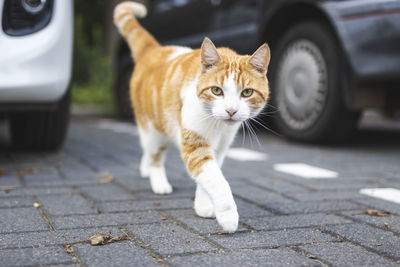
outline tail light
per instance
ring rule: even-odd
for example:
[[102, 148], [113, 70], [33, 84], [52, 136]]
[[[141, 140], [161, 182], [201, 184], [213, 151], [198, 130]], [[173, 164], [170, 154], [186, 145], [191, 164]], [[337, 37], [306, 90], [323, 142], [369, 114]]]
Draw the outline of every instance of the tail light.
[[14, 36], [21, 36], [30, 34], [38, 31], [44, 28], [50, 21], [52, 16], [53, 6], [53, 0], [5, 0], [4, 4], [3, 13], [2, 27], [4, 32], [9, 35]]

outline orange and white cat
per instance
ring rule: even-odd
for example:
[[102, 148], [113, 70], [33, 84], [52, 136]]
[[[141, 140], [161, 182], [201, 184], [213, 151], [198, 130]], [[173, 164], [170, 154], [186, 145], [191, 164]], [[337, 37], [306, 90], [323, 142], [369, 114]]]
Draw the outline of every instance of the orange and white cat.
[[252, 55], [239, 55], [227, 48], [216, 48], [209, 38], [204, 39], [201, 49], [193, 49], [176, 46], [161, 46], [137, 21], [135, 17], [144, 17], [147, 12], [143, 5], [135, 2], [124, 2], [117, 5], [114, 11], [114, 22], [130, 47], [135, 64], [135, 69], [130, 84], [130, 94], [138, 126], [141, 146], [143, 153], [140, 166], [141, 176], [150, 178], [151, 189], [157, 194], [170, 194], [172, 190], [163, 165], [167, 148], [170, 143], [175, 143], [180, 149], [182, 158], [190, 175], [196, 183], [196, 192], [194, 205], [197, 215], [205, 218], [214, 217], [226, 232], [233, 232], [237, 230], [239, 217], [230, 187], [220, 169], [227, 151], [232, 142], [241, 123], [259, 113], [267, 102], [269, 95], [269, 89], [266, 74], [270, 58], [270, 49], [265, 43]]

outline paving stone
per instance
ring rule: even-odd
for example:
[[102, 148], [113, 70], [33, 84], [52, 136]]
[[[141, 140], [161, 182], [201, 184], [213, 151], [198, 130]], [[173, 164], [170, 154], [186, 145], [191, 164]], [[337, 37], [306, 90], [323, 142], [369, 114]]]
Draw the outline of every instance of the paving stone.
[[291, 192], [289, 195], [294, 198], [300, 201], [313, 201], [338, 200], [344, 200], [361, 199], [366, 198], [366, 196], [358, 193], [358, 191], [320, 191], [318, 192]]
[[108, 183], [107, 184], [103, 184], [87, 186], [82, 186], [78, 188], [87, 196], [91, 199], [97, 202], [107, 201], [120, 200], [133, 200], [136, 198], [135, 197], [114, 184]]
[[61, 229], [82, 228], [91, 227], [114, 226], [119, 226], [131, 224], [150, 223], [155, 222], [159, 222], [162, 216], [156, 211], [145, 211], [147, 212], [123, 213], [114, 213], [106, 214], [90, 215], [76, 216], [56, 217], [51, 219], [53, 226], [57, 229]]
[[307, 227], [327, 225], [332, 224], [350, 223], [353, 221], [344, 219], [338, 216], [327, 214], [308, 214], [304, 215], [298, 215], [276, 216], [260, 217], [247, 219], [243, 219], [243, 222], [247, 224], [257, 230], [271, 230], [291, 228], [302, 227]]
[[187, 199], [181, 198], [183, 199], [164, 199], [160, 201], [148, 200], [119, 201], [117, 202], [107, 202], [99, 203], [98, 206], [102, 212], [112, 212], [133, 211], [154, 210], [177, 209], [191, 208], [193, 205], [193, 200]]
[[73, 248], [77, 255], [85, 266], [131, 266], [160, 266], [157, 262], [141, 248], [136, 244], [131, 241], [123, 241], [109, 244], [104, 246], [92, 246], [89, 244], [82, 244], [74, 245]]
[[0, 209], [0, 233], [7, 233], [27, 231], [32, 231], [49, 230], [49, 227], [41, 216], [38, 210], [32, 207], [33, 208], [24, 208], [4, 209]]
[[176, 254], [189, 253], [217, 250], [212, 245], [180, 227], [175, 224], [167, 222], [155, 224], [145, 224], [138, 226], [128, 226], [127, 228], [132, 234], [136, 236], [146, 244], [150, 244], [150, 249], [161, 255], [166, 256]]
[[337, 239], [329, 235], [322, 233], [315, 229], [296, 229], [292, 230], [285, 230], [275, 231], [257, 232], [239, 233], [228, 235], [222, 235], [210, 236], [209, 238], [224, 247], [230, 249], [243, 249], [267, 247], [296, 245], [303, 244], [309, 244], [323, 242], [336, 241]]
[[73, 189], [70, 187], [50, 187], [46, 188], [42, 187], [33, 187], [29, 188], [19, 188], [11, 190], [6, 192], [4, 191], [0, 191], [0, 197], [17, 196], [29, 196], [40, 195], [61, 194], [69, 194], [73, 193]]
[[279, 249], [271, 249], [239, 252], [217, 253], [211, 253], [203, 255], [192, 255], [179, 257], [175, 257], [167, 259], [167, 262], [173, 266], [185, 266], [189, 267], [196, 266], [240, 266], [244, 267], [261, 266], [321, 266], [321, 265], [304, 256], [297, 253], [292, 250], [285, 248]]
[[127, 189], [131, 191], [136, 192], [144, 190], [151, 190], [150, 183], [149, 179], [140, 177], [138, 172], [136, 175], [128, 176], [115, 176], [114, 178], [116, 181]]
[[368, 197], [366, 198], [354, 200], [355, 203], [358, 203], [363, 205], [367, 207], [373, 208], [390, 212], [394, 214], [400, 215], [400, 206], [399, 204], [383, 200], [371, 197]]
[[366, 225], [362, 224], [349, 224], [345, 225], [327, 226], [323, 229], [338, 235], [359, 244], [396, 260], [400, 260], [400, 237], [395, 235], [392, 233]]
[[187, 189], [189, 188], [178, 188], [174, 187], [172, 193], [167, 195], [158, 195], [149, 190], [148, 191], [144, 191], [136, 192], [136, 196], [137, 195], [142, 199], [146, 199], [159, 200], [171, 198], [194, 198], [195, 194], [195, 189], [193, 188]]
[[0, 176], [0, 186], [17, 186], [15, 187], [21, 186], [21, 183], [19, 179], [14, 176], [10, 176], [6, 175], [8, 176]]
[[38, 174], [33, 177], [29, 177], [29, 178], [24, 177], [25, 184], [28, 186], [54, 186], [65, 185], [65, 181], [59, 176], [53, 175], [46, 174], [48, 175]]
[[231, 186], [234, 195], [237, 195], [241, 197], [256, 203], [261, 204], [266, 204], [272, 202], [284, 201], [289, 200], [288, 198], [278, 193], [272, 192], [269, 191], [265, 189], [261, 189], [260, 187], [250, 186], [251, 185], [245, 186], [241, 185], [239, 186]]
[[79, 195], [55, 195], [57, 196], [51, 195], [38, 196], [37, 198], [39, 202], [43, 205], [43, 209], [46, 211], [47, 215], [64, 215], [62, 216], [77, 214], [85, 214], [96, 213], [96, 211], [89, 203], [86, 199]]
[[36, 247], [51, 246], [65, 244], [78, 241], [86, 240], [93, 235], [102, 232], [108, 233], [113, 236], [119, 236], [124, 235], [120, 230], [114, 227], [101, 227], [97, 228], [77, 229], [49, 231], [23, 232], [21, 233], [14, 233], [4, 234], [0, 235], [0, 248], [17, 248]]
[[33, 202], [34, 202], [31, 198], [27, 197], [11, 197], [7, 198], [0, 198], [0, 208], [6, 208], [25, 207], [32, 207]]
[[270, 209], [274, 210], [283, 214], [302, 214], [324, 212], [330, 211], [353, 210], [359, 210], [362, 206], [342, 200], [332, 200], [330, 201], [307, 201], [301, 202], [291, 201], [287, 201], [268, 203], [264, 205], [266, 207]]
[[[215, 218], [204, 218], [198, 217], [195, 213], [195, 211], [191, 209], [185, 210], [173, 210], [165, 212], [174, 218], [174, 219], [179, 221], [183, 223], [188, 227], [201, 234], [210, 234], [222, 232], [222, 228], [218, 224]], [[240, 225], [239, 225], [238, 231], [247, 231], [250, 230]]]
[[0, 259], [1, 263], [5, 266], [15, 266], [30, 265], [28, 266], [37, 265], [51, 265], [73, 263], [72, 259], [65, 251], [62, 247], [58, 246], [59, 247], [48, 247], [32, 248], [12, 249], [8, 249], [0, 250]]
[[313, 245], [308, 245], [300, 247], [300, 248], [322, 260], [325, 263], [329, 264], [333, 266], [397, 266], [399, 265], [378, 255], [372, 252], [370, 252], [360, 247], [347, 242], [342, 242], [340, 243], [333, 243]]
[[309, 191], [309, 189], [303, 185], [300, 184], [290, 183], [282, 179], [279, 179], [265, 178], [266, 174], [263, 174], [258, 177], [249, 178], [246, 180], [249, 180], [254, 186], [258, 185], [271, 190], [274, 191], [282, 193], [294, 192]]
[[[364, 214], [365, 210], [359, 210], [361, 211], [340, 212], [339, 213], [346, 216], [350, 217], [358, 221], [360, 221], [375, 225], [382, 228], [395, 232], [400, 233], [400, 217], [398, 216], [391, 215], [389, 216], [385, 216], [381, 217], [368, 215]], [[385, 224], [389, 225], [389, 229], [385, 225]]]

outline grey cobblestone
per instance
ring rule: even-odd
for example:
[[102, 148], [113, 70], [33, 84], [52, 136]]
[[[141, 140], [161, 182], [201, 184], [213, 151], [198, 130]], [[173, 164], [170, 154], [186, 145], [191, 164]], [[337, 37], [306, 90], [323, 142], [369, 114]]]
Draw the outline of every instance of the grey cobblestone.
[[36, 198], [43, 206], [42, 206], [48, 215], [61, 215], [65, 216], [69, 215], [78, 214], [84, 215], [85, 214], [96, 213], [96, 210], [91, 206], [89, 204], [82, 196], [78, 195], [43, 195]]
[[81, 263], [87, 266], [106, 266], [104, 267], [113, 266], [141, 266], [145, 267], [150, 266], [160, 266], [155, 260], [155, 259], [150, 256], [141, 248], [137, 245], [131, 241], [127, 241], [122, 242], [114, 243], [104, 246], [92, 246], [88, 244], [82, 244], [74, 245], [73, 248], [76, 254], [82, 261]]
[[150, 249], [163, 256], [193, 252], [212, 251], [217, 249], [197, 236], [187, 231], [175, 224], [167, 222], [156, 224], [146, 224], [139, 227], [133, 226], [128, 226], [127, 229], [135, 236], [136, 236], [147, 245], [148, 244]]
[[360, 247], [346, 242], [341, 243], [333, 243], [314, 245], [308, 245], [300, 247], [308, 253], [321, 259], [326, 263], [330, 264], [333, 266], [372, 266], [399, 266], [394, 262], [386, 259], [372, 252], [370, 252]]
[[308, 244], [333, 241], [338, 239], [321, 232], [315, 229], [295, 229], [293, 230], [271, 231], [261, 232], [239, 233], [232, 235], [223, 235], [211, 236], [210, 239], [216, 242], [225, 248], [232, 249], [243, 249], [267, 247], [286, 246], [304, 244]]
[[362, 224], [349, 224], [345, 225], [327, 226], [323, 229], [333, 233], [334, 233], [346, 239], [354, 242], [368, 248], [381, 253], [396, 260], [400, 260], [400, 237], [386, 231], [374, 228], [370, 226]]
[[49, 230], [49, 227], [43, 219], [37, 209], [33, 208], [24, 208], [4, 209], [0, 209], [0, 233], [8, 233], [17, 232], [32, 231]]
[[149, 200], [143, 200], [123, 201], [109, 202], [99, 203], [98, 206], [103, 212], [113, 212], [132, 211], [155, 210], [176, 209], [191, 208], [193, 205], [193, 200], [184, 198], [182, 199], [163, 199], [159, 201]]
[[12, 249], [8, 249], [0, 250], [0, 262], [8, 266], [17, 266], [30, 265], [28, 266], [37, 265], [52, 265], [69, 263], [73, 263], [72, 259], [65, 251], [60, 245], [56, 247], [46, 247], [34, 248]]
[[80, 190], [87, 196], [92, 200], [98, 202], [106, 201], [121, 200], [134, 200], [135, 198], [133, 195], [128, 193], [121, 188], [113, 184], [109, 183], [105, 184], [100, 184], [96, 185], [84, 186], [79, 187]]
[[95, 215], [71, 216], [61, 217], [57, 217], [51, 218], [52, 223], [56, 229], [86, 228], [91, 227], [112, 226], [116, 226], [132, 224], [150, 223], [155, 222], [159, 222], [162, 216], [156, 211], [145, 211], [147, 212], [124, 213], [101, 214]]
[[174, 266], [185, 266], [189, 267], [196, 266], [240, 266], [244, 267], [261, 266], [322, 266], [314, 261], [297, 253], [292, 250], [285, 248], [280, 249], [274, 249], [250, 251], [219, 253], [212, 253], [204, 255], [194, 255], [179, 257], [174, 257], [166, 260], [166, 261]]
[[25, 207], [32, 207], [33, 202], [34, 202], [31, 198], [27, 197], [11, 197], [7, 198], [0, 198], [0, 208], [6, 208]]
[[243, 222], [257, 230], [272, 230], [289, 228], [304, 227], [319, 226], [333, 224], [347, 223], [351, 223], [352, 221], [344, 219], [340, 217], [333, 215], [325, 214], [321, 213], [321, 214], [292, 215], [284, 216], [276, 216], [260, 217], [247, 219], [243, 219]]

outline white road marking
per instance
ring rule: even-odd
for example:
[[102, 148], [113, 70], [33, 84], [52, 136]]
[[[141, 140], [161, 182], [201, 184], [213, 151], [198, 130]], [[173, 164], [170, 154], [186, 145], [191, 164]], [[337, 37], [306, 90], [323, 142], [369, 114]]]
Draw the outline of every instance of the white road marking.
[[391, 188], [366, 188], [364, 189], [360, 189], [360, 194], [362, 194], [367, 195], [372, 197], [389, 201], [400, 204], [400, 191], [399, 189]]
[[302, 163], [290, 163], [286, 164], [275, 164], [274, 166], [274, 170], [281, 172], [290, 174], [304, 178], [309, 179], [317, 179], [332, 178], [336, 178], [338, 177], [338, 173], [333, 171], [317, 167]]
[[138, 136], [138, 134], [137, 127], [133, 125], [130, 123], [117, 122], [109, 120], [103, 120], [97, 124], [97, 128], [111, 130], [118, 133], [126, 133], [130, 134], [134, 136]]
[[227, 157], [228, 157], [235, 160], [242, 161], [263, 161], [267, 159], [269, 157], [266, 154], [251, 150], [243, 148], [230, 148], [227, 153]]

